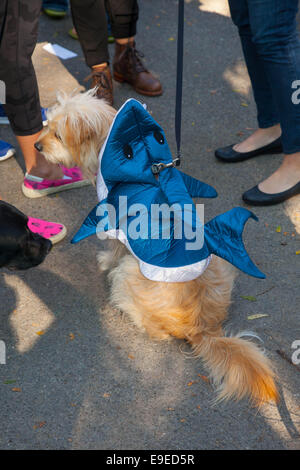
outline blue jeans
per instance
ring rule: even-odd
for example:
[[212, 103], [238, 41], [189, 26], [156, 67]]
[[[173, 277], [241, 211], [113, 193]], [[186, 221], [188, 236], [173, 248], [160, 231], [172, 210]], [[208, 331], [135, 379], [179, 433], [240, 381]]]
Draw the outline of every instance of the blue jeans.
[[253, 90], [254, 97], [256, 102], [258, 123], [260, 128], [267, 128], [280, 123], [282, 131], [282, 146], [285, 154], [291, 154], [300, 151], [300, 106], [295, 99], [300, 93], [295, 96], [300, 84], [294, 82], [300, 79], [300, 41], [298, 37], [296, 18], [298, 7], [298, 0], [229, 0], [230, 11], [233, 22], [238, 28], [244, 55]]

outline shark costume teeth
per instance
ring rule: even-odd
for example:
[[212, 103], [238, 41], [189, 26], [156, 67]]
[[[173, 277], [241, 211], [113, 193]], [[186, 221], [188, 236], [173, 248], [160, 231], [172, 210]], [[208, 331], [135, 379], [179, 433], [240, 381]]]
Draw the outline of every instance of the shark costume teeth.
[[[99, 169], [97, 177], [97, 193], [100, 202], [89, 214], [72, 240], [73, 244], [93, 234], [105, 232], [108, 237], [119, 239], [138, 260], [142, 274], [150, 280], [168, 282], [184, 282], [192, 280], [201, 275], [208, 266], [212, 253], [226, 260], [244, 272], [258, 278], [265, 278], [264, 274], [257, 268], [250, 258], [243, 244], [242, 235], [245, 224], [249, 218], [257, 219], [255, 215], [246, 209], [238, 207], [216, 217], [206, 224], [201, 221], [192, 198], [212, 198], [218, 196], [214, 188], [180, 171], [172, 166], [172, 156], [164, 132], [140, 102], [134, 99], [128, 99], [116, 115], [99, 156]], [[163, 164], [164, 170], [157, 175], [153, 175], [153, 165]]]

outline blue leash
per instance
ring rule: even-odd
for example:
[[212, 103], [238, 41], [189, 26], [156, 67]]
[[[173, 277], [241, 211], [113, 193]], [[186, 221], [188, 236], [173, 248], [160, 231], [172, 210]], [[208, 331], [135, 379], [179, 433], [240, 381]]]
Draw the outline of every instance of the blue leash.
[[178, 25], [177, 48], [177, 70], [176, 93], [175, 122], [175, 131], [177, 147], [177, 157], [175, 161], [175, 166], [179, 166], [181, 157], [181, 132], [182, 110], [182, 103], [183, 63], [183, 56], [184, 34], [184, 0], [179, 0], [178, 9]]
[[184, 0], [179, 0], [178, 7], [178, 23], [177, 46], [177, 61], [176, 84], [176, 93], [175, 116], [175, 135], [177, 147], [177, 155], [175, 159], [173, 159], [172, 163], [167, 164], [161, 163], [162, 162], [153, 164], [151, 168], [154, 175], [156, 175], [166, 168], [173, 167], [177, 167], [180, 165], [182, 156], [181, 155], [181, 132], [182, 110], [182, 99], [183, 67], [184, 23]]

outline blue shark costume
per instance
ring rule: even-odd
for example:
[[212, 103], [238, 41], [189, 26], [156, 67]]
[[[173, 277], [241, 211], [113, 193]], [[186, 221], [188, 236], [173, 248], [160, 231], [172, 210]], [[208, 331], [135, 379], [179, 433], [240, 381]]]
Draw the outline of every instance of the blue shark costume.
[[[246, 251], [242, 239], [242, 234], [246, 221], [250, 218], [257, 220], [256, 216], [244, 208], [235, 208], [213, 219], [204, 225], [200, 219], [192, 198], [210, 198], [218, 196], [214, 188], [180, 171], [174, 167], [171, 153], [163, 130], [150, 115], [141, 103], [134, 99], [128, 99], [116, 115], [99, 156], [99, 169], [97, 177], [97, 193], [100, 202], [90, 213], [71, 242], [76, 243], [86, 237], [104, 231], [111, 238], [118, 238], [139, 261], [140, 269], [144, 276], [154, 281], [175, 282], [185, 282], [196, 278], [203, 273], [209, 264], [212, 253], [226, 260], [244, 272], [258, 278], [266, 277], [253, 263]], [[172, 208], [167, 220], [156, 211], [153, 217], [153, 208], [166, 207]], [[138, 238], [135, 231], [133, 236], [130, 229], [133, 224], [136, 229], [139, 224], [143, 227]], [[109, 206], [115, 209], [115, 217], [108, 216]], [[195, 244], [198, 234], [201, 244]], [[168, 236], [164, 236], [165, 229], [169, 230]]]

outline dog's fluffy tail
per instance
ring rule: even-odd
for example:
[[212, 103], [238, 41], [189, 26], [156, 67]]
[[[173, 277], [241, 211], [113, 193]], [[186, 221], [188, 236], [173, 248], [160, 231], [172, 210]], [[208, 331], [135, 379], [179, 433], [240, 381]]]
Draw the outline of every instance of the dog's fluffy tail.
[[193, 337], [190, 341], [196, 355], [201, 357], [209, 370], [212, 381], [216, 385], [218, 394], [217, 401], [233, 399], [238, 400], [247, 397], [256, 406], [260, 407], [263, 403], [271, 401], [277, 402], [279, 398], [275, 383], [276, 375], [273, 369], [270, 361], [253, 342], [243, 339], [239, 336], [231, 337], [222, 336], [218, 337], [200, 334]]

